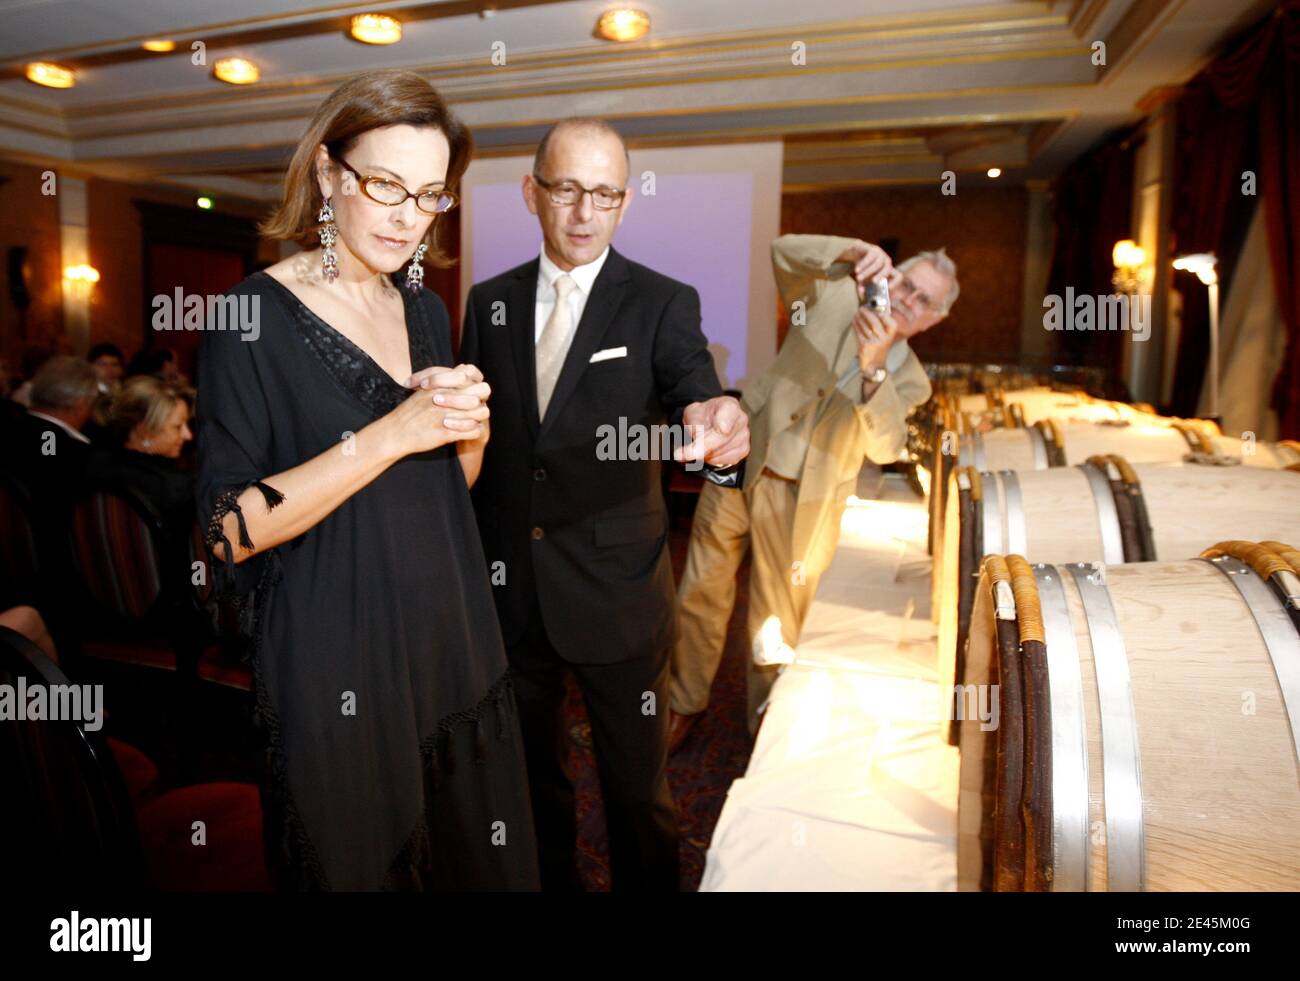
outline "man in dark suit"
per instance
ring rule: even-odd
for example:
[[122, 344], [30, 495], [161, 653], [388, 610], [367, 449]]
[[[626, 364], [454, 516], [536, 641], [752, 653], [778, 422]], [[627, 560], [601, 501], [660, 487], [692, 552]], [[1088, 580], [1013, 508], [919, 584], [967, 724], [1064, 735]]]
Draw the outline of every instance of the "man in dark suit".
[[[490, 430], [474, 497], [523, 724], [544, 888], [577, 888], [574, 789], [563, 769], [566, 742], [563, 718], [565, 673], [572, 670], [587, 706], [605, 809], [614, 889], [678, 889], [678, 828], [666, 775], [669, 654], [675, 638], [674, 585], [667, 544], [669, 522], [661, 488], [661, 462], [638, 451], [663, 447], [655, 426], [684, 424], [694, 438], [674, 451], [675, 458], [720, 474], [740, 463], [748, 451], [748, 421], [736, 400], [723, 395], [702, 331], [697, 291], [622, 256], [608, 245], [629, 204], [627, 151], [618, 133], [601, 120], [573, 119], [559, 123], [544, 137], [523, 187], [525, 203], [541, 224], [544, 244], [539, 258], [471, 288], [467, 301], [460, 360], [479, 367], [492, 389]], [[642, 425], [650, 438], [622, 447], [617, 440]]]
[[72, 503], [84, 491], [92, 445], [82, 431], [88, 421], [98, 392], [94, 370], [88, 362], [69, 356], [56, 356], [44, 362], [30, 383], [28, 411], [9, 417], [0, 428], [0, 479], [8, 492], [15, 494], [31, 521], [40, 582], [25, 580], [8, 575], [9, 570], [0, 570], [0, 603], [24, 602], [38, 605], [52, 627], [63, 623], [56, 604], [61, 602], [67, 531]]
[[61, 517], [61, 511], [82, 490], [91, 448], [90, 440], [81, 432], [89, 421], [98, 390], [94, 368], [85, 361], [69, 356], [55, 356], [44, 363], [31, 381], [28, 413], [8, 420], [3, 437], [4, 454], [10, 470], [21, 482], [41, 512]]

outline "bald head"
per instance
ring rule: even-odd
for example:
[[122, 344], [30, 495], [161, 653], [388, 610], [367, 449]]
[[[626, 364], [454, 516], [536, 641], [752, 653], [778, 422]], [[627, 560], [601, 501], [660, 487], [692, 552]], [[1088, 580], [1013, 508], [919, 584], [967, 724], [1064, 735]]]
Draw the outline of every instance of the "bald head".
[[603, 137], [616, 141], [621, 149], [624, 158], [625, 174], [630, 171], [630, 157], [624, 140], [620, 132], [606, 121], [597, 117], [570, 117], [559, 121], [549, 128], [538, 145], [533, 162], [533, 174], [547, 176], [544, 168], [548, 165], [548, 153], [553, 142], [562, 140], [568, 136], [592, 136]]

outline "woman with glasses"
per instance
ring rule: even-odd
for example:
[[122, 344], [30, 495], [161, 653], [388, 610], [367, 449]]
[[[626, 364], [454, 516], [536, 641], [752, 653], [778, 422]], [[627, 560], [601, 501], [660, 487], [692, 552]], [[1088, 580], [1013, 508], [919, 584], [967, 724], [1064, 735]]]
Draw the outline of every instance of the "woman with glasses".
[[[198, 379], [199, 508], [222, 586], [242, 600], [253, 643], [257, 718], [267, 751], [262, 797], [268, 865], [281, 889], [537, 889], [536, 854], [521, 743], [488, 576], [469, 496], [488, 436], [487, 387], [475, 367], [452, 364], [448, 315], [442, 300], [422, 287], [422, 259], [445, 263], [436, 246], [437, 216], [457, 204], [454, 189], [472, 156], [472, 137], [428, 83], [413, 73], [382, 71], [359, 75], [338, 88], [318, 109], [288, 166], [281, 205], [261, 229], [268, 237], [297, 241], [305, 250], [250, 277], [232, 291], [252, 303], [256, 330], [208, 330], [201, 346]], [[415, 386], [413, 373], [446, 365]]]

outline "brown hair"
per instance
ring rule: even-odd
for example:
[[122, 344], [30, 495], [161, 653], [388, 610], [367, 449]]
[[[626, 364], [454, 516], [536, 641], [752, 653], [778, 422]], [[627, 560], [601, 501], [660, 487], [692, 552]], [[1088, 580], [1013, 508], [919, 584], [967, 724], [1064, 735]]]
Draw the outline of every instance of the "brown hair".
[[[283, 201], [259, 229], [268, 238], [294, 241], [307, 249], [317, 244], [321, 225], [315, 220], [323, 204], [316, 176], [316, 156], [322, 143], [334, 159], [348, 152], [367, 131], [393, 125], [437, 128], [446, 137], [451, 148], [445, 188], [454, 191], [473, 154], [473, 139], [466, 125], [450, 111], [437, 91], [421, 76], [410, 71], [380, 70], [358, 74], [341, 85], [319, 106], [297, 147], [285, 175]], [[438, 267], [448, 267], [454, 263], [435, 241], [439, 221], [435, 218], [424, 238], [430, 249], [425, 262]]]
[[147, 431], [156, 432], [165, 425], [177, 402], [183, 402], [192, 416], [194, 391], [186, 385], [169, 382], [152, 375], [137, 375], [126, 380], [112, 397], [107, 416], [107, 426], [116, 445], [125, 445], [135, 427], [142, 423]]

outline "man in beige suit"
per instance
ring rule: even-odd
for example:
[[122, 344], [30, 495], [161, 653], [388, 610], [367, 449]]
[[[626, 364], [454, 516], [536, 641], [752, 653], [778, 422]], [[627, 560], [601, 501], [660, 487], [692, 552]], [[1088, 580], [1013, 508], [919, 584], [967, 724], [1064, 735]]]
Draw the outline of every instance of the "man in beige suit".
[[[894, 268], [883, 249], [863, 241], [830, 236], [785, 235], [771, 245], [775, 277], [790, 318], [790, 331], [772, 367], [744, 393], [743, 406], [750, 419], [751, 445], [742, 491], [706, 483], [697, 505], [685, 571], [678, 592], [680, 635], [672, 657], [670, 747], [676, 747], [707, 706], [709, 690], [720, 661], [735, 596], [735, 579], [747, 546], [752, 547], [748, 633], [752, 642], [770, 616], [779, 618], [781, 639], [793, 648], [821, 575], [835, 550], [842, 514], [865, 458], [883, 464], [896, 461], [906, 442], [906, 415], [930, 396], [930, 381], [906, 341], [943, 320], [959, 293], [955, 266], [943, 251], [921, 253]], [[752, 732], [777, 670], [747, 660], [749, 725]], [[867, 284], [882, 276], [890, 283], [891, 315], [880, 316], [862, 306]]]

